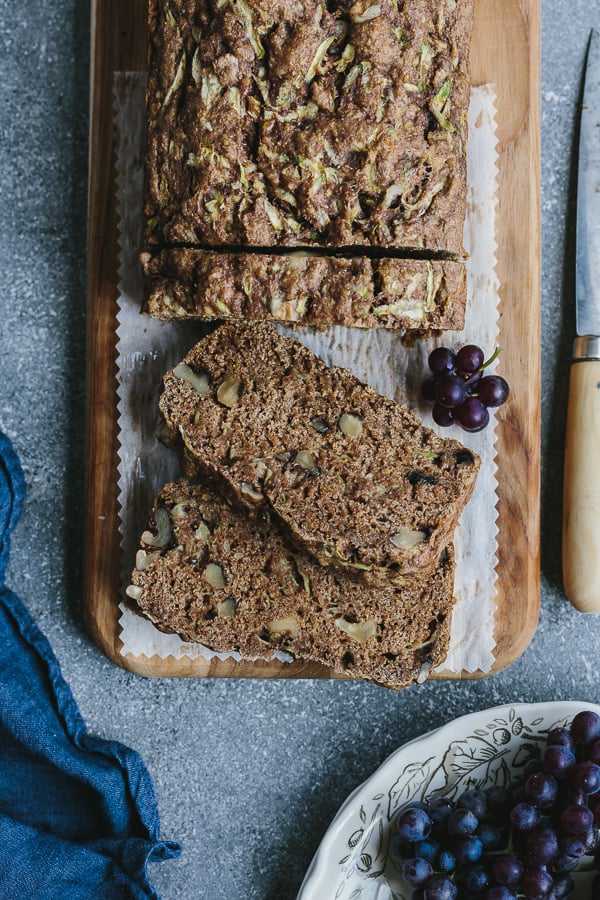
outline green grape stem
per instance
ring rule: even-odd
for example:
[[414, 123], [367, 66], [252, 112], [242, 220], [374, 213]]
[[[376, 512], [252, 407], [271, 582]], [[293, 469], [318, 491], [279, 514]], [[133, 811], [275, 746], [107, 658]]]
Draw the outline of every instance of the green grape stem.
[[488, 360], [484, 362], [480, 368], [480, 370], [483, 370], [492, 364], [498, 357], [502, 351], [502, 347], [497, 347], [492, 355]]

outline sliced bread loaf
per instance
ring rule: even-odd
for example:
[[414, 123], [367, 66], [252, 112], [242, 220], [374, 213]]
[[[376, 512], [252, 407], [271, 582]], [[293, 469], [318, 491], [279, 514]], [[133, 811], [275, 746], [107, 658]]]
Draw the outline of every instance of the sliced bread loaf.
[[148, 531], [143, 533], [131, 584], [126, 591], [142, 613], [162, 628], [219, 651], [237, 650], [247, 658], [268, 658], [276, 650], [284, 650], [299, 658], [317, 661], [344, 675], [372, 680], [395, 688], [425, 679], [433, 666], [443, 662], [448, 648], [450, 615], [453, 604], [453, 549], [443, 551], [433, 578], [404, 587], [375, 590], [348, 574], [318, 565], [307, 554], [291, 552], [277, 527], [260, 517], [252, 519], [230, 505], [211, 487], [181, 481], [169, 484], [157, 496]]
[[197, 344], [165, 378], [160, 408], [171, 437], [183, 441], [187, 474], [200, 473], [225, 485], [233, 502], [273, 512], [293, 540], [322, 564], [353, 568], [374, 583], [433, 574], [472, 491], [480, 460], [455, 440], [441, 439], [423, 425], [409, 409], [382, 396], [342, 368], [328, 367], [312, 352], [294, 339], [281, 337], [271, 324], [227, 322]]

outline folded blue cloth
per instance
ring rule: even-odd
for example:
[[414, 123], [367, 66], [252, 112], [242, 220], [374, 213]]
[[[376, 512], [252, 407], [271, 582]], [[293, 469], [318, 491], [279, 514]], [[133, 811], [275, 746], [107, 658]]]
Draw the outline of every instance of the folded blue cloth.
[[122, 744], [90, 736], [50, 646], [17, 596], [4, 586], [9, 550], [9, 537], [20, 515], [25, 492], [24, 474], [8, 438], [0, 432], [0, 897], [6, 900], [127, 900], [159, 897], [148, 877], [147, 862], [176, 858], [182, 852], [178, 843], [159, 840], [159, 815], [152, 781], [139, 755]]

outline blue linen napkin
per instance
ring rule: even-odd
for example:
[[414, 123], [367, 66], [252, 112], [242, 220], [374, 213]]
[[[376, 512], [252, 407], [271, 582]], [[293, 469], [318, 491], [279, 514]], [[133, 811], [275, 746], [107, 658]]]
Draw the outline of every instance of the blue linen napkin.
[[153, 784], [140, 756], [124, 745], [90, 735], [49, 644], [17, 596], [3, 585], [9, 556], [9, 536], [19, 518], [26, 490], [22, 468], [8, 438], [0, 431], [0, 897], [4, 900], [138, 900], [159, 897], [149, 879], [146, 863], [179, 857], [180, 844], [159, 840], [160, 824]]

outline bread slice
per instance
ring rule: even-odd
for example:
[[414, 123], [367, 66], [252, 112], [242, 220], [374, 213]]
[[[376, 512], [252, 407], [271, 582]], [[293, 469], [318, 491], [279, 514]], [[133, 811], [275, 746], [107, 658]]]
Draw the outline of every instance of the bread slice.
[[281, 337], [270, 323], [227, 322], [197, 344], [175, 368], [166, 374], [159, 406], [172, 440], [182, 439], [187, 474], [200, 473], [225, 485], [235, 504], [271, 511], [296, 543], [321, 563], [360, 571], [373, 583], [433, 574], [470, 496], [481, 461], [456, 440], [442, 439], [423, 426], [410, 409], [383, 397], [342, 368], [328, 366], [295, 339]]
[[463, 262], [328, 256], [298, 251], [286, 254], [216, 252], [189, 248], [172, 248], [155, 255], [143, 254], [147, 293], [145, 308], [153, 317], [161, 319], [266, 319], [315, 326], [335, 324], [349, 327], [420, 331], [463, 328], [466, 300], [466, 267]]
[[291, 552], [277, 527], [261, 517], [253, 520], [231, 507], [213, 487], [181, 481], [169, 484], [157, 495], [148, 530], [142, 536], [135, 569], [127, 592], [142, 613], [162, 628], [219, 651], [237, 650], [246, 658], [269, 658], [275, 650], [284, 650], [298, 658], [316, 661], [343, 675], [371, 680], [395, 688], [425, 679], [432, 668], [443, 662], [448, 648], [450, 616], [453, 604], [453, 549], [444, 550], [432, 579], [398, 589], [373, 590], [350, 575], [317, 565], [307, 554]]

